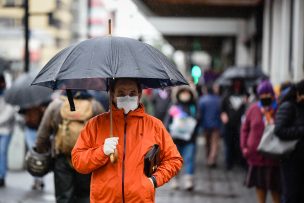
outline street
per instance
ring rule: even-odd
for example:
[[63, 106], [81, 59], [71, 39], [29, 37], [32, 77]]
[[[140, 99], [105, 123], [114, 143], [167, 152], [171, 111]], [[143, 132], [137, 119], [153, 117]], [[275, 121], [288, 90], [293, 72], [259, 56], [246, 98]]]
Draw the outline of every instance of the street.
[[[224, 168], [223, 157], [223, 152], [219, 158], [219, 163], [217, 169], [210, 169], [204, 166], [204, 150], [203, 139], [200, 137], [198, 141], [197, 162], [195, 180], [196, 186], [194, 192], [189, 192], [181, 190], [177, 190], [173, 191], [170, 187], [170, 182], [162, 187], [157, 189], [156, 196], [156, 203], [167, 203], [171, 202], [178, 203], [224, 203], [254, 203], [256, 202], [254, 189], [250, 189], [243, 187], [242, 183], [243, 183], [245, 173], [242, 169], [236, 168], [230, 171], [226, 171]], [[45, 188], [43, 192], [35, 191], [31, 191], [32, 177], [25, 171], [9, 171], [6, 182], [6, 187], [0, 189], [0, 203], [55, 203], [53, 180], [53, 175], [51, 172], [43, 178], [46, 184]], [[270, 202], [270, 198], [268, 198], [268, 202]]]

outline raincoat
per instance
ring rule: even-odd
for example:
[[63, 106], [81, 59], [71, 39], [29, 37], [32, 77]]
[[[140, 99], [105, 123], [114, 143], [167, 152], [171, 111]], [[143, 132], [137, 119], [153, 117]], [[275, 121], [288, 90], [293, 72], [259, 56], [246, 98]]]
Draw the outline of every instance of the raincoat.
[[91, 119], [86, 125], [82, 131], [72, 151], [72, 162], [75, 169], [81, 173], [88, 173], [92, 172], [90, 201], [93, 203], [119, 203], [123, 202], [128, 203], [132, 202], [136, 203], [143, 202], [154, 202], [155, 190], [150, 180], [144, 174], [144, 156], [154, 144], [160, 145], [160, 158], [161, 162], [153, 176], [155, 177], [158, 187], [169, 181], [181, 169], [183, 161], [171, 137], [163, 125], [161, 121], [145, 113], [142, 103], [136, 110], [124, 115], [123, 110], [120, 110], [113, 106], [113, 134], [119, 137], [117, 148], [118, 156], [118, 161], [114, 164], [111, 163], [109, 157], [104, 154], [103, 149], [104, 140], [109, 137], [110, 131], [110, 115], [108, 112], [97, 116]]

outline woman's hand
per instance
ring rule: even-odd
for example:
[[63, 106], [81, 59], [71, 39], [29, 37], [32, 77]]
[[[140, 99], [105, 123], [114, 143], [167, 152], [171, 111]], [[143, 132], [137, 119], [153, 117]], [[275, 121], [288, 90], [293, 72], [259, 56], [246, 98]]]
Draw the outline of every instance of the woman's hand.
[[248, 157], [249, 152], [248, 148], [243, 148], [242, 151], [244, 157]]

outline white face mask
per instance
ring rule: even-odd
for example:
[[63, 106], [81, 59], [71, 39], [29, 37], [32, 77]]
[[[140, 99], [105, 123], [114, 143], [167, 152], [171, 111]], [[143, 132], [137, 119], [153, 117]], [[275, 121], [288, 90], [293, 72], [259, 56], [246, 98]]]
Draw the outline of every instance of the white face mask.
[[126, 96], [122, 97], [117, 97], [117, 108], [119, 109], [123, 109], [125, 114], [126, 114], [130, 111], [131, 111], [135, 110], [138, 106], [138, 96]]

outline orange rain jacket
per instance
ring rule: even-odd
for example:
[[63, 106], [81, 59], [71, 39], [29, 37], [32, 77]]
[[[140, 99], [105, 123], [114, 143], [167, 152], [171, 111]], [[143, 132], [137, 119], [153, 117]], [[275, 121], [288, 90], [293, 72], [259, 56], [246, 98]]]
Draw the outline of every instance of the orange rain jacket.
[[104, 140], [109, 137], [110, 131], [110, 116], [109, 112], [101, 114], [91, 119], [86, 125], [82, 131], [72, 152], [72, 162], [75, 169], [79, 172], [85, 174], [92, 172], [90, 197], [91, 203], [127, 203], [154, 202], [155, 191], [153, 186], [149, 179], [144, 175], [144, 156], [154, 144], [160, 145], [160, 156], [161, 162], [153, 175], [156, 179], [158, 187], [169, 181], [182, 167], [183, 160], [171, 138], [161, 121], [145, 113], [143, 106], [141, 104], [139, 108], [124, 115], [123, 110], [116, 109], [113, 105], [113, 134], [119, 137], [117, 148], [118, 156], [117, 163], [111, 164], [109, 157], [104, 154], [103, 149]]

